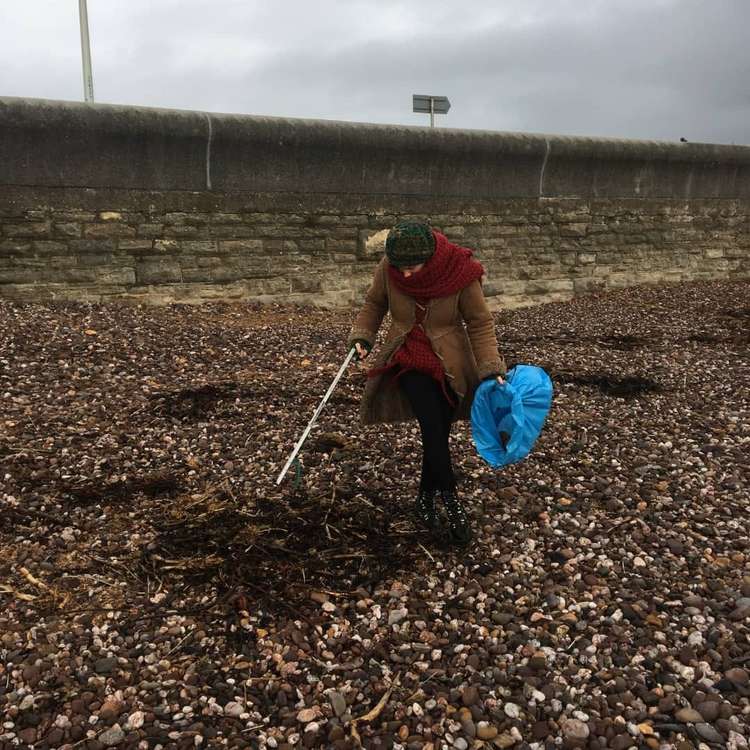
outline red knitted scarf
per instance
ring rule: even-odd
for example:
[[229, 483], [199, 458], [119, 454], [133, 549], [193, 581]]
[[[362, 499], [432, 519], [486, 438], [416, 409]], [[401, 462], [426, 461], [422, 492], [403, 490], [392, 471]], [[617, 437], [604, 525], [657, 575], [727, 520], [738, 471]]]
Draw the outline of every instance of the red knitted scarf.
[[473, 259], [471, 250], [453, 244], [441, 233], [433, 231], [436, 245], [434, 253], [418, 272], [406, 278], [401, 271], [392, 266], [388, 266], [389, 279], [398, 290], [420, 301], [449, 296], [459, 291], [483, 276], [484, 270], [480, 263]]
[[389, 278], [394, 287], [417, 302], [415, 324], [398, 350], [394, 353], [385, 367], [371, 370], [369, 376], [375, 376], [399, 367], [396, 378], [407, 371], [414, 370], [428, 374], [441, 384], [443, 392], [450, 403], [454, 405], [446, 387], [445, 372], [442, 362], [435, 353], [422, 325], [426, 311], [426, 304], [430, 299], [451, 296], [483, 276], [484, 270], [480, 263], [473, 259], [471, 251], [449, 242], [443, 234], [433, 231], [436, 243], [435, 252], [420, 270], [407, 278], [396, 267], [388, 266]]

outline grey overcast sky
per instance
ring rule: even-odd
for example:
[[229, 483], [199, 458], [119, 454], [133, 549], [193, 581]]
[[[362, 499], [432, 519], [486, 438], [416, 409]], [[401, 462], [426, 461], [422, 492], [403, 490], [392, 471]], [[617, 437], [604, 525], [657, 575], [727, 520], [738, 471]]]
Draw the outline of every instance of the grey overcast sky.
[[[424, 125], [429, 117], [411, 113], [412, 93], [447, 95], [453, 104], [449, 115], [436, 117], [439, 126], [580, 135], [750, 144], [750, 0], [88, 0], [96, 101], [101, 102], [265, 115]], [[73, 100], [83, 99], [77, 0], [0, 0], [0, 95]]]

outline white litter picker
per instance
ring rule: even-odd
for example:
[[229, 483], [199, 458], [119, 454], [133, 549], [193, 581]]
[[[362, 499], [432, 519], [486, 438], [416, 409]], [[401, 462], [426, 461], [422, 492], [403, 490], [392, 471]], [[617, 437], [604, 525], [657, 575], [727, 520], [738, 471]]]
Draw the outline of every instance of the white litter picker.
[[353, 347], [349, 352], [322, 400], [316, 409], [311, 419], [295, 446], [284, 467], [276, 480], [276, 484], [279, 485], [296, 459], [298, 454], [310, 433], [311, 430], [348, 366], [357, 352]]

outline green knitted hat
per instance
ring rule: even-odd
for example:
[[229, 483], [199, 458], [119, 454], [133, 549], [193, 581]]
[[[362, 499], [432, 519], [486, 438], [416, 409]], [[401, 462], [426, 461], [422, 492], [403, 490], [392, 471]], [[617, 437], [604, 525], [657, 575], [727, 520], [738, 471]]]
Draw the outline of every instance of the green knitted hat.
[[398, 268], [418, 265], [426, 262], [433, 255], [435, 248], [435, 240], [431, 229], [427, 224], [415, 222], [400, 222], [389, 231], [385, 245], [385, 253], [390, 264]]

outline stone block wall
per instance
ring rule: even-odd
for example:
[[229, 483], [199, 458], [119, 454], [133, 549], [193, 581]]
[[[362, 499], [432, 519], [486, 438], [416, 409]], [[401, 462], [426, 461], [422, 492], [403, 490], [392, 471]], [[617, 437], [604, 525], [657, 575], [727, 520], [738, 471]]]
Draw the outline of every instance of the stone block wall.
[[[750, 148], [606, 141], [485, 133], [246, 118], [0, 99], [0, 172], [0, 296], [21, 300], [72, 299], [98, 301], [115, 298], [152, 302], [252, 299], [340, 306], [361, 299], [382, 248], [387, 229], [400, 218], [425, 218], [455, 241], [473, 249], [488, 271], [484, 289], [495, 307], [511, 307], [629, 285], [712, 278], [750, 278]], [[210, 125], [203, 145], [205, 117]], [[93, 146], [85, 150], [87, 131]]]

